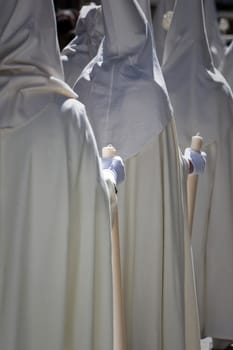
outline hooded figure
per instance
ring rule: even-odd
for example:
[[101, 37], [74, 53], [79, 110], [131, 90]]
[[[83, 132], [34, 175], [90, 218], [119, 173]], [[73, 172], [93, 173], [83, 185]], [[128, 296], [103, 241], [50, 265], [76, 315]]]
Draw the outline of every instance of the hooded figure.
[[62, 71], [55, 29], [55, 18], [52, 1], [44, 0], [33, 1], [29, 0], [0, 0], [2, 15], [0, 26], [0, 170], [0, 311], [0, 349], [9, 350], [72, 350], [76, 349], [95, 350], [112, 349], [113, 338], [112, 291], [109, 201], [99, 164], [98, 154], [92, 131], [88, 122], [84, 106], [73, 98], [75, 94], [62, 80]]
[[[153, 51], [151, 31], [149, 27], [144, 14], [136, 2], [131, 0], [115, 2], [111, 0], [103, 3], [105, 38], [96, 56], [83, 71], [74, 87], [80, 96], [80, 100], [86, 105], [89, 117], [94, 130], [99, 151], [109, 143], [113, 144], [121, 156], [126, 159], [136, 154], [147, 142], [160, 133], [171, 118], [171, 109], [167, 95], [164, 81], [158, 61], [153, 61]], [[146, 101], [149, 112], [142, 118], [144, 111], [144, 105], [140, 101]], [[156, 108], [160, 111], [155, 117]], [[156, 82], [153, 78], [156, 73]]]
[[194, 261], [202, 336], [231, 339], [233, 332], [233, 275], [232, 271], [233, 261], [233, 218], [232, 214], [233, 200], [233, 185], [232, 180], [233, 164], [231, 160], [233, 156], [233, 102], [231, 90], [220, 72], [214, 68], [207, 40], [204, 23], [203, 6], [202, 0], [177, 0], [171, 25], [166, 38], [162, 68], [174, 111], [180, 145], [183, 149], [192, 135], [200, 132], [204, 139], [204, 148], [208, 157], [205, 173], [199, 180], [193, 230], [193, 241]]
[[170, 21], [172, 17], [173, 7], [174, 9], [175, 0], [159, 0], [157, 5], [155, 14], [153, 20], [153, 30], [155, 41], [156, 50], [157, 54], [160, 64], [162, 64], [163, 52], [164, 48], [164, 44], [168, 29]]
[[[184, 190], [188, 166], [179, 153], [171, 108], [160, 67], [153, 46], [151, 27], [137, 0], [102, 0], [105, 34], [104, 40], [97, 55], [83, 71], [74, 88], [80, 96], [80, 100], [85, 103], [97, 140], [98, 149], [111, 142], [126, 160], [126, 179], [118, 194], [120, 229], [122, 274], [127, 332], [127, 350], [154, 350], [187, 349], [185, 303], [185, 262], [188, 249], [186, 244], [187, 224], [185, 218]], [[148, 9], [148, 2], [144, 2], [144, 9]], [[196, 319], [191, 313], [191, 318]]]
[[212, 56], [214, 65], [216, 68], [220, 68], [223, 63], [224, 57], [224, 43], [220, 35], [220, 33], [217, 18], [217, 14], [216, 9], [215, 0], [204, 0], [204, 4], [205, 18], [206, 28], [208, 39], [210, 51]]
[[76, 35], [74, 39], [63, 50], [61, 55], [64, 71], [65, 76], [65, 80], [72, 88], [83, 69], [91, 60], [96, 54], [98, 50], [100, 43], [103, 38], [104, 32], [103, 26], [102, 11], [101, 6], [92, 3], [82, 7], [79, 16], [76, 27]]

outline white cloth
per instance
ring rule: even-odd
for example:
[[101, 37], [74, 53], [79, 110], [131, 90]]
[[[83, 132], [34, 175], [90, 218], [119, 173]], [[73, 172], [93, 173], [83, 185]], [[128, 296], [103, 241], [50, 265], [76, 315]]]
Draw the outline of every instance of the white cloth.
[[65, 77], [65, 80], [72, 88], [83, 69], [91, 60], [96, 54], [98, 50], [100, 43], [103, 38], [104, 32], [103, 26], [102, 11], [101, 6], [93, 3], [85, 6], [82, 6], [76, 26], [76, 35], [74, 39], [64, 48], [61, 54]]
[[[121, 242], [123, 285], [127, 331], [127, 350], [142, 350], [199, 349], [199, 345], [188, 347], [193, 341], [193, 332], [198, 328], [190, 252], [190, 243], [187, 237], [187, 229], [185, 220], [184, 185], [181, 179], [183, 175], [185, 183], [188, 167], [184, 159], [184, 170], [181, 166], [170, 104], [163, 78], [154, 50], [150, 24], [137, 1], [124, 0], [120, 1], [108, 1], [102, 0], [105, 28], [105, 37], [102, 47], [102, 51], [84, 70], [76, 85], [75, 89], [86, 106], [90, 120], [95, 132], [99, 149], [110, 143], [116, 148], [118, 154], [126, 159], [126, 181], [119, 187], [119, 215]], [[147, 12], [149, 4], [143, 1], [143, 9]], [[199, 343], [199, 334], [197, 334], [197, 343]]]
[[102, 6], [104, 18], [105, 38], [101, 49], [97, 55], [83, 71], [74, 87], [82, 102], [86, 105], [87, 113], [96, 136], [99, 151], [108, 144], [113, 144], [121, 158], [126, 159], [137, 153], [148, 141], [160, 133], [171, 117], [171, 111], [161, 70], [153, 51], [151, 29], [142, 10], [136, 0], [131, 1], [127, 0], [110, 1], [102, 0]]
[[106, 186], [103, 179], [94, 137], [83, 106], [77, 101], [71, 98], [75, 94], [59, 79], [62, 75], [55, 32], [55, 22], [52, 1], [11, 0], [7, 1], [0, 0], [2, 19], [0, 23], [0, 43], [1, 47], [0, 76], [0, 251], [0, 349], [9, 350], [72, 350], [76, 349], [95, 350], [112, 349], [113, 337], [111, 249], [110, 235], [111, 231], [110, 210]]
[[159, 136], [155, 137], [135, 156], [125, 161], [127, 176], [118, 193], [118, 200], [120, 231], [122, 275], [126, 315], [128, 345], [127, 349], [138, 350], [145, 349], [149, 350], [190, 349], [199, 349], [199, 334], [193, 335], [197, 330], [196, 299], [194, 295], [193, 274], [191, 263], [190, 243], [186, 220], [185, 188], [188, 165], [184, 162], [184, 167], [180, 163], [175, 131], [174, 123], [172, 120]]
[[156, 11], [153, 20], [153, 30], [155, 41], [156, 50], [157, 54], [160, 64], [162, 64], [164, 47], [165, 37], [166, 39], [167, 31], [163, 25], [163, 19], [165, 14], [169, 11], [173, 11], [175, 0], [159, 0], [157, 4]]
[[217, 14], [215, 2], [214, 0], [204, 0], [204, 4], [205, 18], [206, 28], [209, 44], [210, 50], [213, 60], [214, 64], [216, 68], [220, 68], [223, 63], [224, 57], [224, 43], [221, 37], [217, 19]]
[[146, 0], [139, 0], [138, 3], [141, 9], [145, 15], [149, 25], [152, 27], [152, 20], [151, 9], [151, 5], [150, 1]]
[[233, 40], [230, 45], [226, 48], [224, 55], [224, 61], [222, 65], [221, 70], [222, 73], [226, 79], [232, 90], [233, 92]]
[[232, 171], [232, 151], [233, 103], [232, 94], [226, 81], [220, 73], [213, 66], [208, 45], [204, 26], [203, 5], [201, 0], [194, 1], [190, 0], [177, 0], [174, 14], [170, 29], [167, 35], [165, 45], [163, 69], [165, 79], [173, 107], [180, 146], [183, 150], [191, 141], [191, 137], [199, 131], [204, 140], [203, 150], [207, 153], [208, 160], [204, 174], [199, 177], [193, 232], [193, 248], [202, 336], [209, 336], [227, 338], [232, 337], [233, 325], [233, 276], [232, 272], [233, 260], [233, 218], [231, 210], [233, 206]]

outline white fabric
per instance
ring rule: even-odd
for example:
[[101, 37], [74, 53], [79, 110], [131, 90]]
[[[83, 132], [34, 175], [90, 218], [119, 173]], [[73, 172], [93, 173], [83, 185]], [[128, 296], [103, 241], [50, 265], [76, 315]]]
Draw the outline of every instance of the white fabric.
[[[171, 108], [170, 103], [170, 99], [169, 99], [167, 90], [163, 75], [161, 71], [161, 66], [159, 62], [157, 53], [157, 49], [155, 49], [155, 42], [154, 38], [153, 27], [151, 11], [151, 4], [150, 0], [137, 0], [138, 3], [145, 16], [147, 21], [150, 28], [150, 35], [152, 38], [153, 50], [152, 48], [153, 54], [153, 76], [155, 81], [160, 85], [162, 89], [165, 93], [168, 99], [169, 108]], [[145, 61], [145, 66], [148, 65], [147, 61], [146, 63]], [[150, 60], [148, 60], [148, 61], [150, 65]]]
[[156, 50], [159, 61], [162, 64], [164, 46], [164, 42], [167, 34], [167, 30], [163, 27], [163, 18], [165, 14], [169, 11], [173, 11], [175, 0], [159, 0], [157, 4], [156, 11], [153, 20], [153, 29], [155, 41]]
[[151, 27], [152, 27], [152, 22], [151, 9], [151, 5], [150, 1], [146, 0], [138, 0], [138, 4], [139, 4], [141, 9], [145, 15], [148, 22]]
[[93, 60], [83, 71], [73, 89], [79, 94], [81, 100], [86, 106], [88, 115], [96, 137], [99, 150], [110, 143], [114, 145], [119, 155], [126, 159], [137, 153], [151, 138], [160, 133], [171, 117], [171, 111], [161, 70], [153, 51], [151, 29], [145, 17], [136, 0], [113, 0], [109, 1], [103, 0], [102, 4], [105, 30], [105, 38], [101, 49]]
[[[233, 102], [232, 94], [226, 81], [220, 73], [213, 67], [203, 23], [203, 5], [201, 0], [194, 1], [190, 0], [177, 0], [174, 14], [170, 29], [167, 35], [165, 45], [163, 70], [165, 79], [174, 110], [179, 142], [183, 150], [191, 141], [191, 137], [199, 131], [204, 140], [203, 150], [207, 153], [208, 158], [205, 173], [199, 177], [199, 184], [197, 197], [196, 214], [194, 218], [193, 237], [193, 247], [202, 335], [207, 336], [231, 337], [233, 328], [233, 305], [232, 301], [233, 289], [233, 276], [232, 272], [233, 260], [233, 218], [231, 210], [233, 206], [232, 175], [232, 151]], [[187, 12], [193, 15], [187, 17]]]
[[[0, 127], [15, 127], [28, 120], [30, 116], [43, 108], [46, 100], [51, 99], [45, 95], [50, 92], [57, 92], [70, 97], [76, 97], [76, 94], [60, 79], [63, 79], [63, 73], [61, 63], [59, 57], [56, 33], [54, 29], [55, 21], [52, 5], [50, 3], [45, 5], [43, 1], [34, 3], [28, 0], [10, 0], [6, 3], [2, 0], [1, 1], [3, 15], [0, 25], [0, 44], [1, 48], [0, 57], [0, 67], [1, 73], [0, 88], [1, 92], [0, 107], [1, 111], [6, 110], [10, 113], [1, 113], [0, 123]], [[44, 100], [37, 99], [37, 93], [44, 94]], [[16, 106], [17, 114], [14, 110], [16, 105], [11, 102], [14, 101], [20, 104], [20, 109]], [[43, 8], [43, 3], [46, 8]]]
[[80, 12], [76, 27], [76, 35], [74, 39], [64, 48], [61, 54], [65, 77], [65, 80], [72, 88], [83, 69], [91, 60], [96, 54], [98, 50], [100, 43], [103, 38], [104, 32], [101, 6], [93, 3], [82, 7]]
[[[9, 350], [74, 350], [78, 349], [95, 350], [112, 349], [113, 337], [111, 248], [110, 235], [111, 231], [110, 212], [107, 190], [103, 179], [94, 137], [83, 106], [78, 101], [66, 97], [75, 95], [60, 79], [62, 73], [57, 46], [52, 1], [11, 0], [7, 1], [0, 0], [2, 19], [0, 23], [0, 43], [1, 47], [0, 76], [0, 256], [0, 349]], [[51, 79], [52, 74], [57, 80]]]
[[[126, 180], [119, 188], [119, 215], [121, 242], [123, 283], [127, 332], [127, 350], [142, 350], [199, 349], [199, 338], [195, 295], [191, 262], [190, 244], [187, 231], [184, 197], [183, 191], [186, 185], [186, 177], [188, 170], [188, 163], [182, 158], [182, 170], [169, 101], [160, 68], [154, 51], [150, 25], [137, 1], [106, 1], [102, 0], [105, 28], [105, 39], [102, 50], [84, 71], [75, 88], [85, 104], [96, 135], [99, 149], [110, 143], [116, 148], [118, 154], [126, 159]], [[142, 5], [146, 13], [149, 5], [144, 1]], [[184, 176], [184, 183], [180, 180]]]
[[221, 71], [224, 76], [229, 84], [233, 92], [233, 40], [230, 45], [226, 48], [224, 56], [224, 62], [221, 68]]
[[186, 178], [188, 171], [188, 164], [180, 164], [174, 124], [170, 122], [160, 135], [153, 138], [136, 156], [132, 157], [125, 162], [127, 176], [125, 181], [119, 189], [118, 200], [120, 231], [122, 275], [126, 315], [128, 345], [127, 349], [138, 350], [145, 349], [149, 350], [192, 349], [199, 349], [199, 333], [193, 340], [193, 335], [196, 331], [197, 324], [196, 303], [191, 262], [190, 243], [187, 228], [185, 194]]
[[224, 43], [220, 35], [217, 18], [217, 13], [216, 9], [215, 0], [204, 0], [205, 21], [206, 25], [206, 29], [211, 53], [215, 67], [218, 68], [223, 64], [224, 56]]

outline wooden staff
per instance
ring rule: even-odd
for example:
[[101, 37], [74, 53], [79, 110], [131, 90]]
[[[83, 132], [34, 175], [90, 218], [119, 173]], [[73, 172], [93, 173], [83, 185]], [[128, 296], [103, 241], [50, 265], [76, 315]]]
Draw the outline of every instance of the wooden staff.
[[[198, 175], [189, 174], [187, 182], [187, 187], [188, 207], [188, 222], [189, 226], [190, 238], [192, 235], [192, 231], [194, 214], [195, 208], [196, 196], [198, 180]], [[203, 138], [198, 134], [192, 137], [191, 146], [190, 146], [192, 150], [199, 152], [201, 151], [201, 149], [203, 142]]]
[[[193, 220], [194, 216], [196, 197], [197, 188], [198, 182], [198, 175], [189, 174], [187, 181], [187, 189], [188, 211], [188, 218], [189, 232], [190, 238], [187, 234], [185, 237], [186, 254], [185, 255], [185, 307], [186, 329], [185, 333], [186, 335], [186, 348], [190, 350], [200, 350], [200, 332], [198, 310], [195, 281], [194, 278], [192, 251], [190, 242], [192, 235]], [[203, 138], [198, 134], [192, 137], [191, 145], [191, 149], [200, 153], [203, 142]]]
[[[112, 247], [112, 262], [113, 284], [113, 313], [114, 339], [113, 350], [126, 350], [126, 341], [125, 320], [124, 316], [122, 288], [121, 279], [121, 274], [120, 251], [119, 229], [118, 220], [118, 209], [116, 204], [116, 207], [113, 216], [112, 235], [111, 239]], [[102, 158], [113, 158], [116, 154], [116, 149], [112, 145], [108, 145], [102, 149]], [[115, 200], [117, 204], [117, 195]]]

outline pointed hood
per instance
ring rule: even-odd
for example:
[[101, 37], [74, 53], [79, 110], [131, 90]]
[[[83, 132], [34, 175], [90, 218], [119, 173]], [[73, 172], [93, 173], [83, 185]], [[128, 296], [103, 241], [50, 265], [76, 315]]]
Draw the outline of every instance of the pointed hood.
[[35, 2], [28, 0], [10, 0], [8, 1], [0, 0], [1, 6], [2, 16], [0, 24], [0, 43], [1, 47], [0, 58], [0, 67], [1, 71], [9, 69], [21, 69], [23, 65], [28, 72], [32, 71], [35, 75], [35, 69], [38, 73], [48, 76], [53, 76], [62, 79], [63, 75], [58, 53], [58, 49], [55, 29], [55, 19], [51, 1], [40, 0]]
[[[0, 44], [1, 48], [0, 55], [0, 110], [6, 112], [9, 107], [12, 114], [10, 122], [8, 113], [1, 113], [0, 122], [0, 127], [11, 127], [20, 122], [20, 118], [14, 120], [14, 107], [11, 101], [19, 102], [22, 113], [21, 118], [24, 119], [23, 107], [22, 103], [27, 104], [26, 99], [31, 107], [31, 113], [33, 110], [33, 99], [35, 95], [39, 91], [44, 93], [49, 91], [56, 92], [69, 96], [76, 96], [66, 84], [62, 81], [63, 77], [63, 73], [60, 60], [55, 27], [55, 18], [54, 11], [51, 0], [39, 0], [35, 2], [30, 0], [0, 0], [2, 17], [0, 23]], [[32, 93], [28, 99], [26, 95]], [[34, 104], [39, 108], [38, 103]]]
[[224, 78], [219, 71], [214, 68], [212, 61], [205, 30], [204, 19], [203, 4], [202, 0], [176, 0], [173, 18], [165, 43], [164, 56], [164, 62], [162, 68], [174, 111], [178, 134], [181, 145], [188, 145], [192, 136], [199, 132], [202, 134], [206, 143], [213, 141], [218, 137], [218, 126], [225, 127], [232, 118], [232, 95]]
[[114, 145], [121, 156], [126, 159], [139, 152], [145, 143], [149, 142], [152, 137], [160, 132], [166, 124], [171, 116], [171, 110], [166, 91], [163, 87], [163, 79], [160, 66], [155, 76], [154, 49], [151, 28], [137, 0], [102, 0], [105, 36], [103, 43], [97, 55], [83, 71], [74, 88], [87, 108], [87, 113], [95, 133], [99, 150], [110, 143]]
[[205, 21], [206, 25], [206, 29], [209, 43], [210, 49], [215, 67], [218, 68], [221, 64], [223, 60], [224, 56], [224, 43], [222, 39], [221, 38], [217, 20], [217, 14], [216, 10], [215, 1], [213, 0], [205, 0], [204, 3]]
[[195, 59], [198, 65], [198, 61], [207, 68], [213, 70], [213, 65], [208, 43], [204, 21], [203, 2], [202, 0], [176, 0], [173, 17], [172, 20], [171, 25], [166, 37], [163, 56], [163, 66], [170, 60], [170, 56], [174, 54], [174, 51], [177, 54], [182, 52], [184, 55], [188, 52], [193, 55], [193, 63]]
[[117, 57], [126, 55], [139, 50], [145, 45], [147, 33], [146, 23], [143, 19], [145, 16], [135, 1], [123, 0], [113, 1], [115, 0], [102, 0], [102, 3], [104, 15], [104, 22], [105, 38], [104, 49], [105, 55], [112, 57]]
[[172, 12], [174, 8], [175, 0], [160, 0], [157, 5], [155, 15], [153, 19], [153, 30], [155, 41], [156, 50], [159, 62], [162, 63], [163, 54], [164, 48], [164, 44], [167, 33], [167, 31], [164, 27], [163, 24], [164, 17], [168, 12]]
[[79, 76], [82, 70], [90, 61], [97, 53], [100, 44], [103, 38], [104, 34], [103, 21], [102, 10], [101, 6], [93, 3], [82, 7], [79, 16], [76, 27], [76, 35], [74, 39], [63, 49], [61, 56], [64, 70], [65, 78], [66, 82], [72, 87]]
[[90, 4], [82, 7], [80, 13], [79, 19], [78, 19], [76, 27], [76, 31], [77, 39], [80, 38], [77, 42], [78, 45], [82, 43], [86, 43], [88, 50], [90, 54], [91, 58], [97, 53], [99, 45], [104, 35], [103, 21], [102, 8], [100, 5], [96, 5], [94, 2]]
[[[159, 61], [157, 55], [157, 50], [155, 49], [155, 45], [153, 35], [152, 15], [151, 14], [151, 4], [150, 0], [137, 0], [140, 7], [143, 12], [150, 27], [151, 37], [152, 35], [153, 41], [152, 39], [153, 51], [153, 65], [154, 79], [161, 87], [165, 92], [167, 95], [167, 90], [163, 75]], [[168, 95], [167, 98], [169, 99]]]

